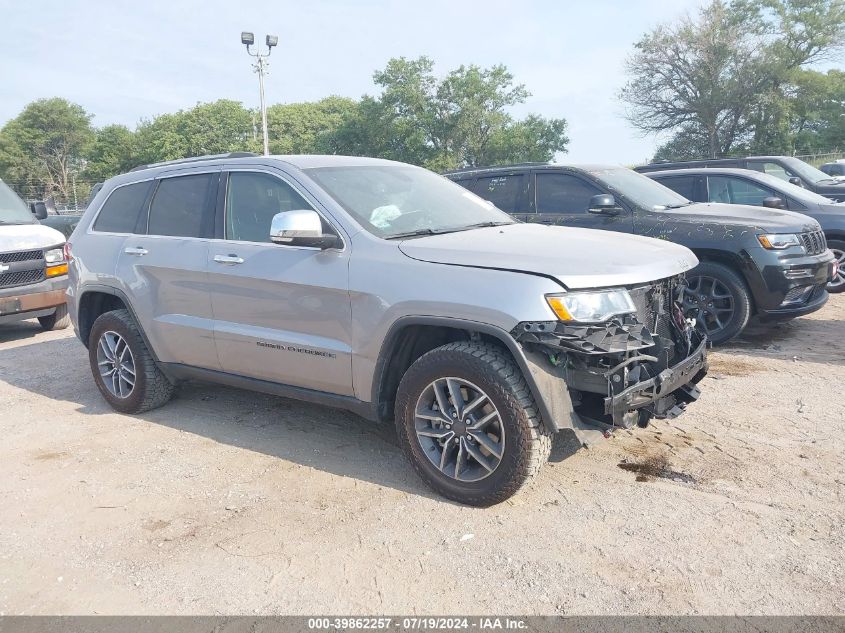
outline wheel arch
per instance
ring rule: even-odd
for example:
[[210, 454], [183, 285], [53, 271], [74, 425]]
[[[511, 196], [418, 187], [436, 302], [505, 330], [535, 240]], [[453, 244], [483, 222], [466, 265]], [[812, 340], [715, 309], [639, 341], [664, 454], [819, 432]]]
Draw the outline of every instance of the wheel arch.
[[[412, 363], [425, 353], [446, 343], [462, 340], [478, 340], [494, 344], [503, 349], [514, 361], [526, 382], [539, 409], [542, 421], [549, 431], [557, 431], [561, 428], [552, 415], [549, 400], [554, 395], [544, 393], [531, 370], [529, 362], [522, 348], [507, 331], [489, 324], [446, 317], [410, 316], [397, 320], [390, 328], [380, 351], [376, 365], [372, 391], [372, 398], [378, 419], [383, 421], [391, 419], [396, 391], [405, 372]], [[565, 384], [561, 384], [561, 391], [565, 393], [568, 402], [568, 392]]]
[[739, 275], [745, 285], [748, 293], [752, 315], [757, 312], [757, 304], [755, 295], [757, 290], [754, 280], [755, 276], [750, 273], [757, 268], [749, 254], [744, 250], [736, 252], [715, 249], [699, 248], [692, 248], [694, 253], [700, 262], [709, 262], [724, 265]]
[[77, 304], [77, 325], [79, 337], [85, 346], [88, 347], [91, 328], [98, 317], [107, 312], [119, 309], [126, 309], [136, 324], [144, 342], [154, 359], [158, 362], [156, 354], [147, 337], [127, 296], [121, 290], [108, 286], [93, 285], [84, 287], [79, 297]]

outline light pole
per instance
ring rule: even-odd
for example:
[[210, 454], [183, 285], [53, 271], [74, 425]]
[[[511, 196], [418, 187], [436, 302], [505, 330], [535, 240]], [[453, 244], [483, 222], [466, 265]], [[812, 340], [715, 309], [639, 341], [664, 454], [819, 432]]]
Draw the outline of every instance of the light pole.
[[260, 104], [262, 121], [263, 141], [263, 145], [264, 155], [269, 155], [268, 138], [267, 119], [264, 89], [264, 76], [269, 65], [267, 59], [270, 55], [273, 47], [278, 44], [278, 37], [274, 35], [267, 35], [265, 40], [267, 47], [267, 54], [261, 54], [260, 47], [256, 47], [256, 51], [254, 53], [250, 51], [250, 46], [254, 45], [255, 41], [253, 32], [241, 32], [241, 41], [246, 47], [248, 54], [256, 58], [256, 62], [252, 65], [259, 76]]

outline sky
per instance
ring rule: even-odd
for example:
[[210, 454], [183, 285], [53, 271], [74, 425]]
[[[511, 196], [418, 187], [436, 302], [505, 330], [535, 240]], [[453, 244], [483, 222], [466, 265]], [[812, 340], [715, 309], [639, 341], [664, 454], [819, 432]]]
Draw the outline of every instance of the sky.
[[83, 106], [93, 117], [95, 127], [119, 122], [133, 128], [142, 119], [222, 98], [237, 100], [252, 108], [258, 105], [258, 81], [239, 36], [241, 31], [253, 31], [261, 43], [267, 33], [278, 35], [280, 44], [273, 50], [266, 85], [268, 103], [314, 101], [331, 94], [355, 98], [377, 92], [371, 75], [392, 57], [427, 55], [435, 61], [435, 72], [440, 76], [461, 65], [506, 65], [518, 83], [524, 84], [533, 96], [510, 112], [518, 118], [532, 112], [547, 117], [563, 117], [568, 121], [570, 142], [564, 161], [633, 164], [648, 160], [661, 140], [640, 135], [624, 118], [624, 106], [616, 97], [625, 80], [624, 61], [641, 35], [660, 23], [697, 10], [704, 0], [524, 0], [408, 1], [390, 0], [274, 0], [252, 1], [184, 0], [38, 1], [0, 0], [0, 125], [17, 115], [26, 104], [37, 98], [59, 96]]

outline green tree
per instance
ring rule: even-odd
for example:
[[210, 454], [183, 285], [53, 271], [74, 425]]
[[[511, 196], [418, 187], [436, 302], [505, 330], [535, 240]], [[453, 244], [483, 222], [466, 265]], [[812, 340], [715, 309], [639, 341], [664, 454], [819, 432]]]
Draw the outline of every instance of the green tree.
[[[91, 123], [91, 116], [80, 106], [59, 98], [37, 100], [27, 105], [21, 113], [0, 129], [0, 177], [22, 195], [29, 198], [44, 198], [54, 195], [61, 203], [73, 200], [75, 180], [84, 167], [84, 157], [95, 136]], [[77, 196], [81, 198], [88, 193], [77, 188]]]
[[482, 165], [529, 159], [550, 160], [557, 151], [565, 151], [568, 140], [565, 135], [566, 124], [563, 119], [547, 120], [534, 114], [522, 122], [516, 122], [507, 110], [512, 106], [524, 102], [530, 94], [523, 85], [514, 85], [514, 78], [503, 65], [485, 69], [474, 66], [461, 66], [439, 81], [434, 74], [432, 61], [425, 56], [412, 60], [401, 58], [391, 59], [384, 69], [374, 74], [374, 82], [383, 89], [378, 97], [364, 96], [354, 114], [345, 120], [328, 142], [336, 152], [379, 156], [427, 166], [439, 170], [464, 166]]
[[641, 38], [627, 62], [628, 81], [619, 95], [628, 106], [627, 117], [633, 126], [645, 133], [675, 132], [679, 136], [670, 140], [663, 150], [682, 151], [684, 145], [696, 150], [705, 144], [708, 156], [714, 157], [740, 151], [783, 151], [790, 145], [791, 109], [787, 102], [793, 79], [803, 67], [834, 55], [845, 43], [845, 0], [737, 0], [729, 3], [722, 0], [713, 0], [694, 18], [687, 16], [673, 24], [660, 26]]
[[330, 96], [315, 102], [271, 105], [267, 110], [269, 146], [271, 154], [299, 154], [320, 153], [328, 147], [324, 139], [334, 134], [341, 124], [354, 114], [358, 104], [352, 99], [335, 96]]
[[212, 103], [199, 104], [191, 109], [160, 115], [150, 120], [144, 120], [139, 124], [136, 134], [137, 157], [139, 163], [149, 163], [210, 154], [255, 150], [257, 145], [253, 139], [253, 113], [242, 106], [240, 102], [229, 100], [219, 100]]
[[86, 154], [87, 161], [83, 175], [91, 183], [103, 181], [111, 177], [129, 170], [138, 164], [135, 146], [135, 136], [126, 126], [114, 124], [106, 126], [96, 131], [96, 136], [94, 141], [90, 146]]

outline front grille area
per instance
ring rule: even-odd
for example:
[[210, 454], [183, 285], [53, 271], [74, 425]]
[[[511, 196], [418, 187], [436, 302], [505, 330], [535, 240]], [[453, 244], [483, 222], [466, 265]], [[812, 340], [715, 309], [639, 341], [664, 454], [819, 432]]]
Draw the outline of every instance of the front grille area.
[[0, 274], [0, 288], [7, 288], [11, 287], [31, 284], [40, 282], [45, 279], [44, 268], [4, 273]]
[[12, 263], [30, 261], [43, 260], [44, 256], [42, 250], [31, 250], [29, 251], [24, 251], [0, 253], [0, 263]]
[[814, 255], [824, 252], [827, 248], [826, 240], [822, 231], [816, 231], [814, 232], [808, 232], [800, 234], [799, 237], [804, 248], [807, 254]]
[[[664, 280], [650, 285], [637, 287], [629, 290], [631, 296], [637, 311], [637, 317], [650, 331], [658, 336], [671, 342], [674, 341], [672, 318], [673, 308], [678, 290], [677, 280]], [[675, 357], [674, 345], [668, 348], [670, 362]]]

